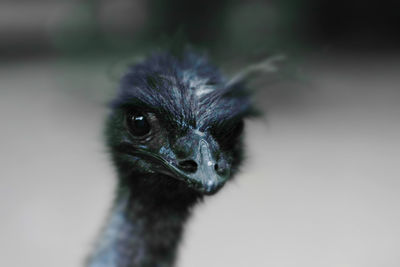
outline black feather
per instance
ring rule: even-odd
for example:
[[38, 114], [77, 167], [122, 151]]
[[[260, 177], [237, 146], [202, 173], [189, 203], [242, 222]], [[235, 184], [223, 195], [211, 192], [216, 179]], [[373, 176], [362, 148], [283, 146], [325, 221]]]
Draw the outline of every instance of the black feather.
[[[252, 102], [251, 93], [243, 82], [238, 82], [229, 86], [228, 81], [214, 65], [210, 63], [205, 54], [197, 54], [190, 50], [186, 50], [181, 57], [177, 58], [166, 52], [159, 52], [152, 55], [145, 61], [131, 67], [122, 79], [117, 98], [112, 103], [113, 109], [129, 105], [136, 105], [150, 109], [173, 121], [179, 121], [183, 124], [198, 128], [203, 130], [216, 121], [223, 121], [257, 115], [257, 111]], [[200, 86], [210, 88], [210, 92], [199, 96], [195, 94], [200, 89], [193, 86], [193, 80], [201, 82]]]

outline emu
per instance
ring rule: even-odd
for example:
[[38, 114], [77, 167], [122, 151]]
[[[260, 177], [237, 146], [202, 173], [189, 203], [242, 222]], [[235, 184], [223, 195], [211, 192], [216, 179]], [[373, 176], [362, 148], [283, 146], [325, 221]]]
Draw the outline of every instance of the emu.
[[184, 225], [189, 216], [193, 206], [207, 195], [211, 195], [215, 193], [236, 174], [243, 158], [243, 137], [244, 119], [257, 114], [251, 96], [242, 79], [227, 79], [221, 73], [204, 55], [186, 49], [181, 54], [175, 55], [169, 52], [156, 52], [142, 62], [130, 67], [121, 80], [117, 96], [111, 103], [111, 111], [106, 123], [106, 140], [118, 177], [115, 201], [107, 222], [96, 248], [87, 262], [88, 267], [169, 267], [174, 265], [177, 248], [182, 235]]

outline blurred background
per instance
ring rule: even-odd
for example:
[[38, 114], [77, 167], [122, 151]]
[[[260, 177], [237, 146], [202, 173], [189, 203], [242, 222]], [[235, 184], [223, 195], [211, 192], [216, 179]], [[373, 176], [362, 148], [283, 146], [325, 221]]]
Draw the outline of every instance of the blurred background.
[[148, 52], [159, 47], [180, 30], [190, 43], [209, 52], [210, 56], [228, 75], [269, 56], [284, 54], [288, 58], [278, 72], [268, 74], [257, 82], [259, 106], [266, 112], [265, 119], [249, 122], [246, 137], [248, 159], [239, 177], [222, 191], [197, 208], [188, 226], [179, 256], [178, 267], [222, 266], [325, 267], [400, 267], [400, 169], [400, 90], [400, 26], [399, 5], [394, 1], [347, 1], [285, 0], [279, 1], [243, 0], [199, 1], [169, 0], [79, 0], [74, 1], [24, 0], [0, 0], [0, 7], [0, 241], [0, 266], [15, 267], [25, 266], [60, 267], [80, 266], [92, 247], [112, 201], [115, 176], [103, 145], [102, 134], [103, 121], [107, 113], [106, 103], [113, 97], [119, 78], [127, 63], [136, 61]]

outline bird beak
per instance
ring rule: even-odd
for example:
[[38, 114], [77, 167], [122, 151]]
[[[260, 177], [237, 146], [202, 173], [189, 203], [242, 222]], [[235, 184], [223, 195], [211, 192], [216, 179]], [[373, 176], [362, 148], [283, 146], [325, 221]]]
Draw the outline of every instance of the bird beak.
[[169, 157], [162, 153], [158, 153], [150, 152], [149, 150], [137, 148], [133, 150], [129, 150], [129, 154], [137, 155], [155, 163], [160, 167], [158, 171], [164, 174], [180, 180], [186, 183], [190, 187], [203, 194], [211, 195], [217, 192], [225, 183], [230, 175], [229, 166], [225, 161], [217, 161], [213, 155], [210, 143], [202, 137], [197, 135], [188, 136], [188, 141], [183, 143], [186, 148], [190, 148], [190, 155], [184, 159], [178, 159]]
[[[190, 160], [184, 160], [178, 162], [177, 166], [174, 166], [180, 179], [181, 179], [188, 183], [189, 186], [198, 191], [204, 194], [210, 195], [215, 193], [223, 186], [227, 179], [229, 175], [229, 171], [227, 166], [219, 166], [212, 154], [209, 143], [204, 139], [200, 139], [197, 146], [197, 149], [194, 150], [192, 156]], [[185, 164], [190, 163], [194, 166], [189, 171]]]
[[[160, 155], [163, 160], [163, 172], [168, 175], [178, 179], [186, 183], [187, 185], [200, 193], [210, 195], [215, 193], [224, 185], [230, 174], [229, 171], [229, 167], [225, 160], [216, 160], [214, 151], [220, 148], [211, 145], [214, 143], [208, 141], [206, 136], [195, 133], [191, 133], [181, 139], [178, 146], [182, 150], [186, 151], [186, 156], [182, 158], [176, 157], [173, 159], [168, 160]], [[176, 144], [174, 149], [178, 149]]]

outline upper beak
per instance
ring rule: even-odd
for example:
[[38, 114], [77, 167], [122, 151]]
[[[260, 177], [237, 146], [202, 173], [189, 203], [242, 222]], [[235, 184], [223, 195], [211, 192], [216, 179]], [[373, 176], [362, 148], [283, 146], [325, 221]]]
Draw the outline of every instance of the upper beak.
[[[227, 166], [220, 166], [213, 156], [209, 143], [204, 139], [200, 139], [198, 143], [197, 148], [193, 150], [192, 157], [178, 161], [178, 164], [174, 168], [179, 176], [179, 178], [187, 182], [190, 186], [204, 194], [212, 194], [218, 191], [225, 183], [229, 174]], [[192, 166], [189, 169], [186, 165]]]
[[135, 150], [129, 150], [129, 153], [136, 154], [155, 162], [163, 167], [159, 171], [183, 181], [187, 183], [190, 187], [203, 194], [211, 195], [215, 193], [224, 185], [230, 174], [229, 167], [225, 160], [216, 160], [213, 154], [213, 146], [203, 137], [194, 133], [194, 135], [188, 136], [182, 143], [183, 147], [188, 149], [187, 157], [180, 159], [172, 158], [156, 153], [151, 152], [145, 149], [136, 148]]

